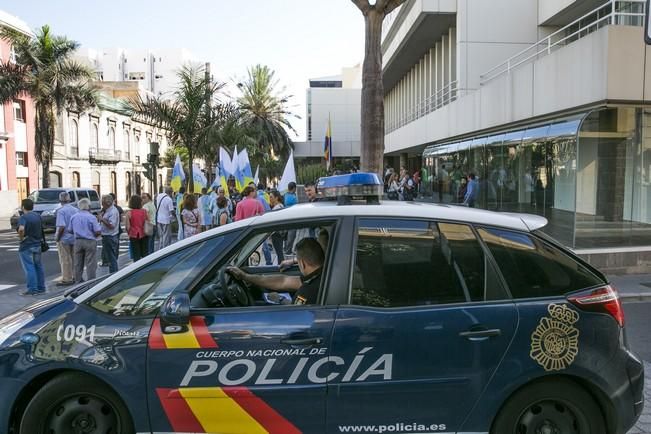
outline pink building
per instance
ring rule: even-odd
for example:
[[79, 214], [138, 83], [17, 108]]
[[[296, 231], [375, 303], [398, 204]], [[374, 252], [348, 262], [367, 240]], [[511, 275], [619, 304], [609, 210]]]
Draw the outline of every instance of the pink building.
[[[39, 168], [34, 155], [34, 107], [31, 99], [25, 95], [2, 106], [0, 110], [0, 218], [9, 217], [19, 205], [20, 201], [33, 191], [39, 188]], [[0, 10], [0, 27], [9, 27], [27, 34], [31, 34], [29, 27], [19, 19]], [[0, 62], [15, 61], [15, 55], [9, 43], [5, 40], [0, 39]]]

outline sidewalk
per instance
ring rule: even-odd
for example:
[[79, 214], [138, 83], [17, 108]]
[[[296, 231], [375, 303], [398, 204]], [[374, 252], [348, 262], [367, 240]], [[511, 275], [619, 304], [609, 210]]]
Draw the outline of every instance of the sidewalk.
[[[46, 282], [47, 291], [44, 294], [36, 296], [23, 296], [19, 294], [26, 289], [25, 285], [18, 285], [0, 291], [0, 318], [30, 304], [59, 295], [70, 289], [70, 286], [64, 287], [57, 287], [56, 284], [59, 280], [60, 276], [58, 274], [55, 278]], [[118, 264], [119, 270], [130, 264], [131, 260], [128, 254], [118, 257]], [[98, 277], [109, 274], [108, 267], [98, 267], [96, 275]]]
[[651, 274], [633, 274], [631, 275], [611, 275], [607, 276], [611, 283], [618, 291], [620, 298], [624, 301], [651, 301]]

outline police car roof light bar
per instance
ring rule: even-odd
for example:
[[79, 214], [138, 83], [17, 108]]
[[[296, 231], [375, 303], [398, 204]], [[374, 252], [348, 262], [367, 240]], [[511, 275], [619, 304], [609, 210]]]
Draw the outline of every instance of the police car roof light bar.
[[326, 199], [336, 199], [339, 205], [349, 205], [355, 200], [365, 200], [367, 204], [379, 204], [383, 191], [383, 186], [377, 174], [373, 173], [354, 173], [320, 178], [317, 183], [317, 188]]

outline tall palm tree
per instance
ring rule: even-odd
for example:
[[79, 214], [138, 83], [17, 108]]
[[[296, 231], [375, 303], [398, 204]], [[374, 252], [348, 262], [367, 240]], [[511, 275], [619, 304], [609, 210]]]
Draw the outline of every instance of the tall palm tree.
[[0, 62], [0, 103], [4, 104], [22, 96], [29, 96], [33, 100], [35, 108], [35, 155], [37, 162], [42, 165], [42, 187], [49, 187], [49, 169], [53, 155], [57, 117], [65, 109], [83, 111], [96, 105], [98, 98], [96, 88], [92, 83], [93, 73], [90, 69], [72, 60], [71, 56], [80, 44], [61, 36], [56, 36], [51, 33], [49, 26], [45, 25], [37, 31], [34, 38], [7, 28], [0, 29], [0, 38], [8, 41], [14, 48], [16, 55], [16, 62]]
[[189, 176], [186, 180], [188, 191], [192, 194], [194, 185], [193, 178], [193, 160], [204, 152], [208, 135], [214, 124], [220, 105], [218, 98], [224, 83], [213, 82], [205, 67], [185, 66], [178, 71], [179, 86], [170, 97], [153, 97], [148, 95], [145, 99], [141, 96], [131, 99], [124, 104], [122, 111], [136, 120], [148, 123], [167, 130], [170, 140], [175, 145], [187, 149], [189, 161]]
[[361, 129], [361, 156], [360, 160], [362, 170], [381, 174], [382, 170], [384, 150], [384, 90], [382, 78], [382, 58], [381, 45], [382, 23], [386, 16], [407, 0], [376, 0], [373, 5], [367, 0], [351, 0], [361, 11], [365, 20], [365, 55], [362, 73]]
[[241, 124], [256, 135], [258, 146], [264, 150], [268, 150], [276, 155], [288, 154], [292, 146], [288, 131], [296, 132], [290, 123], [290, 118], [301, 119], [296, 115], [290, 112], [287, 104], [292, 95], [283, 95], [285, 88], [279, 88], [279, 81], [275, 77], [275, 72], [266, 66], [257, 65], [248, 68], [247, 79], [238, 84], [241, 94], [237, 101], [241, 115]]

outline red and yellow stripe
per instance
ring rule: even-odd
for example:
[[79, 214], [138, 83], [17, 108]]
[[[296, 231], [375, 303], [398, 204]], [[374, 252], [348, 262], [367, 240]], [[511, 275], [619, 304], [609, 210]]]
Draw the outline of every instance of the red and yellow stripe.
[[233, 434], [301, 434], [300, 430], [247, 388], [243, 387], [205, 387], [203, 388], [188, 388], [170, 389], [160, 388], [156, 390], [162, 406], [174, 431], [183, 432]]
[[160, 319], [156, 318], [153, 323], [150, 332], [148, 343], [150, 349], [188, 349], [211, 348], [218, 348], [217, 343], [210, 333], [206, 325], [203, 317], [196, 316], [192, 316], [188, 325], [188, 330], [182, 333], [166, 334], [162, 333], [161, 328]]

